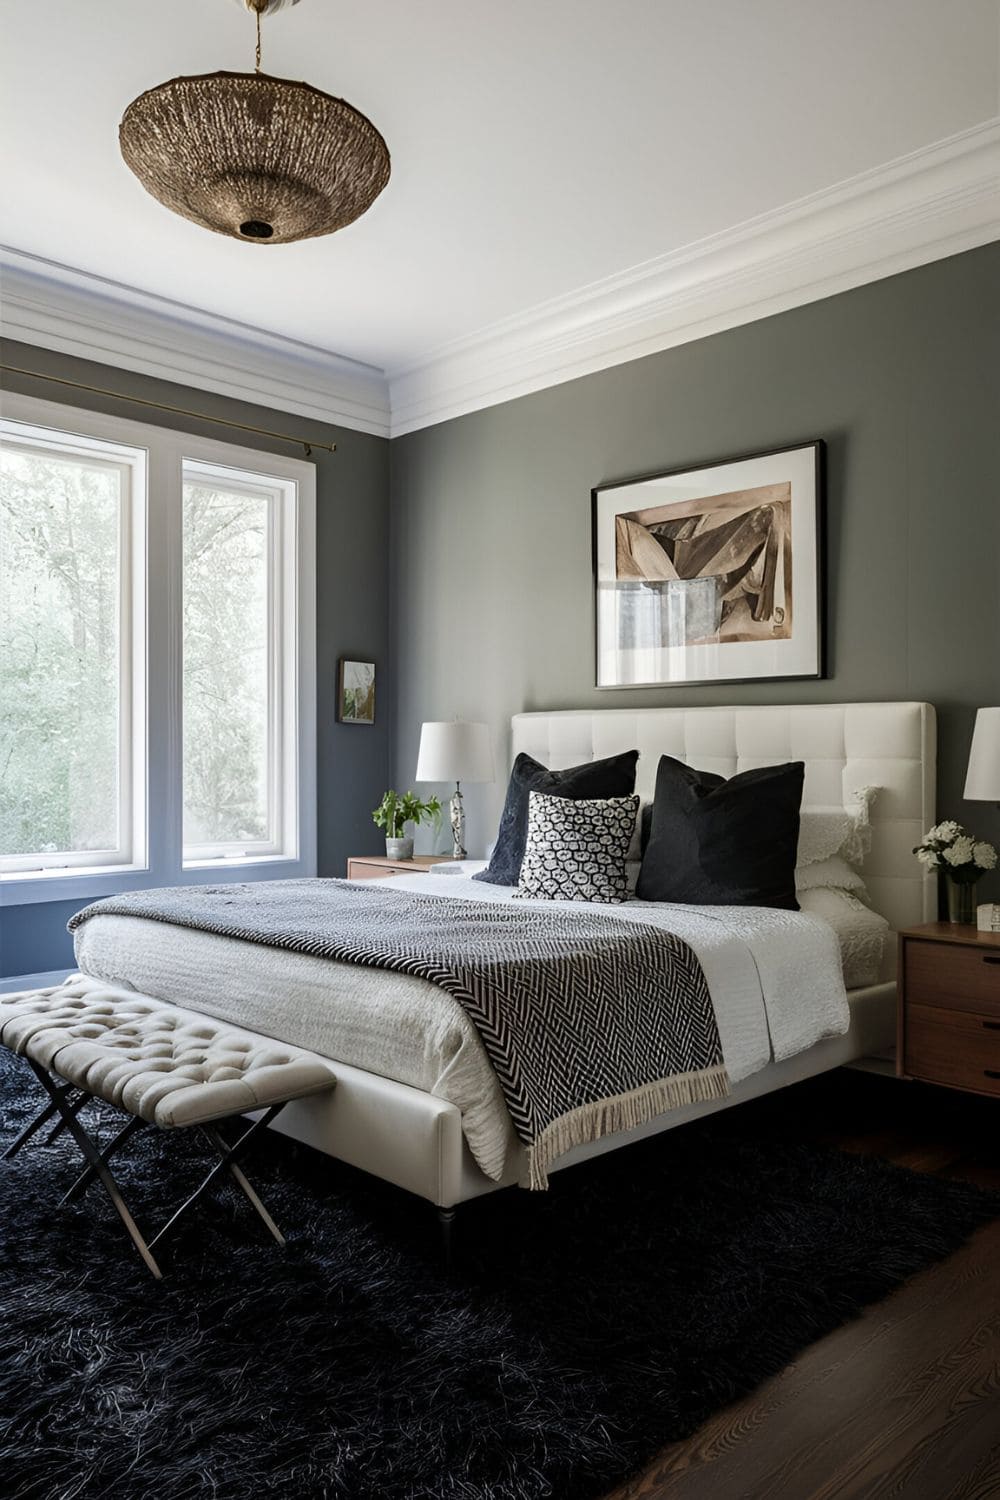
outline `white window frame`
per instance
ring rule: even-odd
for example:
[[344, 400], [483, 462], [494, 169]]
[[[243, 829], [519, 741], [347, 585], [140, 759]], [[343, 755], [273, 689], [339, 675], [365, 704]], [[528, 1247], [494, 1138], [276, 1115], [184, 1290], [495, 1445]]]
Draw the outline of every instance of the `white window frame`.
[[296, 517], [298, 485], [294, 480], [186, 458], [182, 477], [210, 484], [214, 481], [236, 493], [257, 494], [269, 501], [267, 546], [268, 590], [268, 825], [272, 832], [272, 839], [184, 845], [183, 856], [185, 869], [272, 857], [297, 858], [297, 789], [298, 771], [296, 749], [297, 696], [295, 691], [298, 640], [295, 625], [297, 613]]
[[69, 850], [18, 855], [0, 853], [0, 878], [30, 880], [68, 871], [144, 868], [146, 861], [145, 757], [146, 569], [147, 450], [140, 446], [127, 446], [118, 441], [62, 431], [5, 417], [0, 423], [3, 446], [8, 450], [52, 454], [60, 458], [90, 460], [95, 466], [116, 469], [122, 476], [119, 530], [118, 811], [118, 843], [112, 848], [81, 851]]
[[[33, 872], [0, 871], [0, 906], [82, 899], [155, 885], [205, 882], [219, 878], [220, 868], [239, 871], [240, 880], [315, 875], [317, 858], [315, 541], [316, 469], [310, 462], [5, 392], [2, 423], [36, 428], [47, 441], [54, 436], [79, 444], [116, 445], [145, 453], [145, 484], [133, 486], [131, 597], [134, 627], [141, 625], [141, 648], [132, 652], [132, 846], [129, 860], [68, 869], [38, 868]], [[281, 487], [286, 500], [282, 522], [281, 585], [284, 636], [281, 723], [281, 848], [241, 853], [234, 849], [185, 863], [183, 847], [182, 490], [185, 463], [260, 477]]]

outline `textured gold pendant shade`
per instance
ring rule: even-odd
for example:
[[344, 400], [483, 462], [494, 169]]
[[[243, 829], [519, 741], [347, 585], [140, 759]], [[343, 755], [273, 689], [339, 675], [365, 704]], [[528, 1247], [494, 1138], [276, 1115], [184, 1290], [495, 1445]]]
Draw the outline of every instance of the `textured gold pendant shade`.
[[279, 244], [334, 232], [362, 216], [385, 186], [391, 172], [387, 144], [369, 119], [349, 104], [307, 84], [269, 76], [259, 71], [259, 31], [257, 73], [220, 72], [171, 80], [140, 95], [125, 111], [119, 130], [122, 157], [146, 189], [169, 209], [207, 229], [255, 244]]

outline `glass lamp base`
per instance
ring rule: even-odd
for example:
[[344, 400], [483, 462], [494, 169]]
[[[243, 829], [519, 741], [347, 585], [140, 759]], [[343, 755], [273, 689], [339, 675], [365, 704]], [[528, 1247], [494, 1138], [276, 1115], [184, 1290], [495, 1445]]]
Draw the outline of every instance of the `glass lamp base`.
[[452, 857], [460, 860], [466, 858], [466, 850], [464, 844], [464, 807], [460, 786], [456, 783], [456, 790], [450, 800], [450, 819], [453, 837], [453, 846]]

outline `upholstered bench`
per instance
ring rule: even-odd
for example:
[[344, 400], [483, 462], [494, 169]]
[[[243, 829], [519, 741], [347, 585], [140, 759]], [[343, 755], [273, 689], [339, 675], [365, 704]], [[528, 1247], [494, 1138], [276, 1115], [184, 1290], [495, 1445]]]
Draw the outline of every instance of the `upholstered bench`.
[[[334, 1088], [336, 1080], [330, 1064], [318, 1056], [193, 1012], [75, 975], [59, 986], [0, 997], [0, 1043], [26, 1060], [50, 1098], [48, 1104], [5, 1152], [7, 1159], [15, 1155], [36, 1132], [56, 1116], [56, 1131], [68, 1130], [88, 1165], [62, 1201], [76, 1198], [99, 1177], [146, 1264], [156, 1277], [162, 1275], [152, 1250], [225, 1171], [233, 1178], [279, 1244], [285, 1241], [237, 1163], [257, 1133], [268, 1125], [288, 1101]], [[109, 1158], [144, 1124], [166, 1129], [199, 1128], [220, 1158], [196, 1191], [148, 1242], [141, 1234], [108, 1167]], [[130, 1116], [116, 1136], [99, 1150], [77, 1117], [92, 1099], [101, 1099]], [[231, 1145], [217, 1129], [221, 1121], [256, 1111], [264, 1113]]]

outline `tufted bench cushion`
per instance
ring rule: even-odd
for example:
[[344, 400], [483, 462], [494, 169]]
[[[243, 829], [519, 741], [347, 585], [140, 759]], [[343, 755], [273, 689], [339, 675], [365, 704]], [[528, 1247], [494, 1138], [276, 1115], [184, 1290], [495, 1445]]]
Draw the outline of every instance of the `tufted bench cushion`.
[[332, 1067], [318, 1056], [188, 1010], [104, 985], [78, 974], [59, 986], [0, 997], [0, 1044], [50, 1070], [74, 1086], [152, 1124], [167, 1129], [199, 1125], [333, 1088], [336, 1080]]

